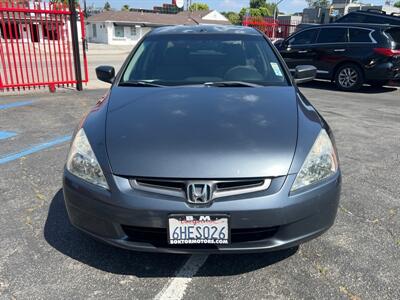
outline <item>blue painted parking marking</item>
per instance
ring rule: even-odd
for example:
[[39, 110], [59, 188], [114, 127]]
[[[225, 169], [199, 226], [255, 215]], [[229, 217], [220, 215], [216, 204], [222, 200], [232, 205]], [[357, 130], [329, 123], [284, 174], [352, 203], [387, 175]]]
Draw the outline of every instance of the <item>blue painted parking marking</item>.
[[0, 104], [0, 110], [4, 110], [6, 109], [18, 107], [30, 105], [34, 102], [32, 101], [20, 101], [22, 102], [17, 102], [5, 104]]
[[3, 155], [5, 156], [0, 156], [0, 165], [3, 164], [13, 161], [31, 154], [36, 153], [60, 144], [70, 141], [72, 137], [73, 136], [70, 135], [66, 136], [60, 137], [38, 145], [36, 145], [30, 148], [25, 149], [19, 152]]
[[0, 131], [0, 140], [5, 139], [7, 139], [13, 137], [17, 135], [17, 133], [13, 132], [4, 131]]

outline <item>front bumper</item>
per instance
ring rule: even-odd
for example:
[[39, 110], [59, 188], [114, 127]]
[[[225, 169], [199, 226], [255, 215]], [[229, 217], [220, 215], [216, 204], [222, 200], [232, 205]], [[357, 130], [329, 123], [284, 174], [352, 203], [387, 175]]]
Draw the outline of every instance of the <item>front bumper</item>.
[[[127, 249], [150, 252], [185, 253], [231, 253], [258, 252], [278, 250], [293, 247], [320, 235], [333, 225], [336, 216], [340, 196], [341, 176], [340, 172], [315, 186], [289, 196], [290, 188], [295, 178], [295, 174], [275, 179], [275, 192], [250, 194], [245, 198], [236, 198], [228, 197], [215, 200], [210, 207], [192, 207], [183, 199], [133, 190], [126, 178], [112, 176], [114, 182], [111, 186], [111, 192], [85, 182], [65, 171], [63, 183], [64, 198], [71, 223], [79, 229], [104, 242]], [[219, 246], [196, 246], [186, 245], [172, 246], [167, 244], [167, 223], [169, 214], [228, 214], [230, 218], [230, 224], [232, 232], [261, 230], [263, 234], [254, 235], [254, 240], [234, 242], [229, 245]], [[143, 231], [139, 239], [131, 234], [131, 229]], [[145, 241], [146, 233], [152, 237]]]

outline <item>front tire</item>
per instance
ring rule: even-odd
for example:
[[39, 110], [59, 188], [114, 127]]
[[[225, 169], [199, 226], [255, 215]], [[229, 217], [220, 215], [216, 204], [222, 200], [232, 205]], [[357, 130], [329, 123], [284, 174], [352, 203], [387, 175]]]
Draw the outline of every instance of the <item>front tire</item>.
[[348, 63], [350, 64], [345, 64], [339, 67], [336, 72], [335, 75], [335, 83], [337, 87], [341, 90], [346, 91], [353, 91], [357, 90], [361, 88], [364, 82], [363, 73], [361, 69], [361, 68], [354, 64]]

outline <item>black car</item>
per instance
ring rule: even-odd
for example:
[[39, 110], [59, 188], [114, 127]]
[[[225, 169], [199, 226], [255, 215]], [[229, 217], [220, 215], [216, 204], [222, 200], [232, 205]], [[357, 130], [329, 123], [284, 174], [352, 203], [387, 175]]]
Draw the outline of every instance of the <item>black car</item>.
[[298, 25], [297, 26], [295, 32], [301, 31], [301, 30], [312, 27], [320, 25], [316, 23], [302, 23]]
[[300, 65], [314, 65], [317, 69], [317, 77], [334, 81], [340, 90], [357, 90], [365, 83], [380, 87], [391, 81], [400, 80], [400, 26], [377, 24], [339, 24], [333, 23], [306, 28], [293, 34], [286, 39], [275, 44], [291, 70]]
[[361, 23], [382, 24], [388, 24], [393, 25], [400, 26], [400, 14], [398, 13], [387, 14], [383, 10], [369, 9], [365, 11], [361, 10], [351, 12], [340, 18], [335, 21], [335, 23]]

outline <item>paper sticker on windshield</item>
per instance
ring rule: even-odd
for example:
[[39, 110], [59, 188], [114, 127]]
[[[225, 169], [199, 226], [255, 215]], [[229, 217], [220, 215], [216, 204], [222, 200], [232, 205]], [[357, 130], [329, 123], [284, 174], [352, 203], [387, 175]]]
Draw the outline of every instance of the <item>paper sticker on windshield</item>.
[[279, 67], [277, 63], [271, 62], [270, 64], [276, 76], [278, 76], [282, 77], [283, 75], [280, 68]]

